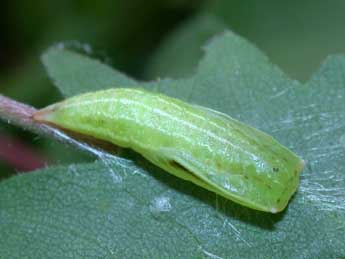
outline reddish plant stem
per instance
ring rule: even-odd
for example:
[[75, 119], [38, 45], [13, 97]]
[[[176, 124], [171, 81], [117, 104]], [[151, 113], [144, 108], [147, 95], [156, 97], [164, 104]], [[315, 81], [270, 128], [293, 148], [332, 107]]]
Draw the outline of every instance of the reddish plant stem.
[[0, 120], [13, 124], [35, 133], [41, 135], [54, 139], [83, 151], [96, 157], [99, 157], [105, 154], [104, 151], [107, 151], [108, 155], [120, 153], [118, 152], [122, 151], [115, 146], [109, 143], [71, 132], [67, 132], [56, 128], [51, 127], [42, 123], [37, 122], [33, 120], [33, 115], [37, 110], [30, 106], [16, 101], [4, 96], [0, 95]]
[[0, 95], [0, 119], [10, 124], [13, 124], [34, 132], [41, 135], [54, 136], [54, 130], [47, 126], [33, 121], [32, 116], [36, 109], [30, 106], [16, 101], [4, 96]]
[[33, 115], [37, 110], [31, 106], [21, 103], [4, 96], [0, 95], [0, 120], [3, 120], [8, 123], [18, 126], [22, 128], [33, 132], [39, 135], [41, 135], [58, 140], [60, 142], [80, 148], [80, 143], [70, 138], [66, 137], [66, 134], [59, 130], [33, 120]]

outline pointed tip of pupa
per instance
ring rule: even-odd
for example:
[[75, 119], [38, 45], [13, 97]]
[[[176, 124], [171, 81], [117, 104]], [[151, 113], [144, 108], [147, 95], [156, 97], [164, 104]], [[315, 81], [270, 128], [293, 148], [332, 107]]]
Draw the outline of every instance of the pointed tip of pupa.
[[51, 122], [55, 111], [56, 111], [57, 107], [56, 103], [45, 108], [39, 110], [35, 112], [32, 116], [33, 120], [37, 122]]
[[270, 212], [274, 214], [275, 214], [281, 211], [281, 210], [276, 209], [278, 208], [271, 208]]

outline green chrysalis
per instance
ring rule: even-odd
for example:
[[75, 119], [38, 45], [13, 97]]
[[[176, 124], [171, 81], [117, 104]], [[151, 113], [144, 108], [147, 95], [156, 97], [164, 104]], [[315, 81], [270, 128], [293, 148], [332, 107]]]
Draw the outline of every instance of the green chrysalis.
[[52, 124], [56, 126], [107, 141], [119, 146], [132, 149], [139, 153], [154, 164], [176, 176], [189, 181], [238, 203], [253, 209], [275, 213], [283, 210], [297, 188], [299, 180], [299, 174], [303, 167], [304, 162], [290, 150], [280, 144], [270, 136], [260, 131], [242, 123], [222, 113], [203, 107], [189, 104], [174, 98], [140, 89], [126, 88], [113, 89], [83, 94], [70, 98], [42, 109], [34, 114], [34, 119], [40, 122]]

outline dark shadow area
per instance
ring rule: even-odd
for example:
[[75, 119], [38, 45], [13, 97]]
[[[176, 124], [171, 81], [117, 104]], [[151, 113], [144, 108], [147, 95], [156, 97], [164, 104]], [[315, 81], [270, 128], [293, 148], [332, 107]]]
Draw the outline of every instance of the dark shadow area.
[[274, 225], [281, 220], [282, 220], [288, 208], [281, 212], [276, 214], [258, 211], [245, 207], [213, 193], [198, 186], [190, 182], [178, 178], [159, 168], [143, 158], [138, 154], [132, 154], [132, 157], [137, 157], [136, 164], [144, 169], [165, 185], [187, 195], [191, 196], [196, 199], [197, 199], [213, 208], [220, 213], [228, 217], [237, 219], [244, 222], [257, 226], [264, 229], [273, 231], [275, 229]]

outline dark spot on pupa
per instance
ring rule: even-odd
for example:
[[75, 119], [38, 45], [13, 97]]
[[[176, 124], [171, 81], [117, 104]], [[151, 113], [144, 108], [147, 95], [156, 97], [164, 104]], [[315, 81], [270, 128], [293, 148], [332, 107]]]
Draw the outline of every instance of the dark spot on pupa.
[[279, 197], [277, 200], [277, 203], [281, 203], [279, 202], [281, 201]]
[[249, 144], [251, 145], [255, 145], [256, 143], [254, 140], [250, 139], [249, 140]]
[[97, 123], [99, 126], [103, 126], [105, 124], [105, 120], [100, 118], [97, 120]]
[[279, 172], [279, 168], [275, 167], [273, 169], [274, 172]]
[[218, 162], [216, 162], [216, 166], [218, 170], [219, 169], [221, 168], [221, 164]]
[[244, 175], [244, 178], [247, 180], [250, 178], [246, 175]]

